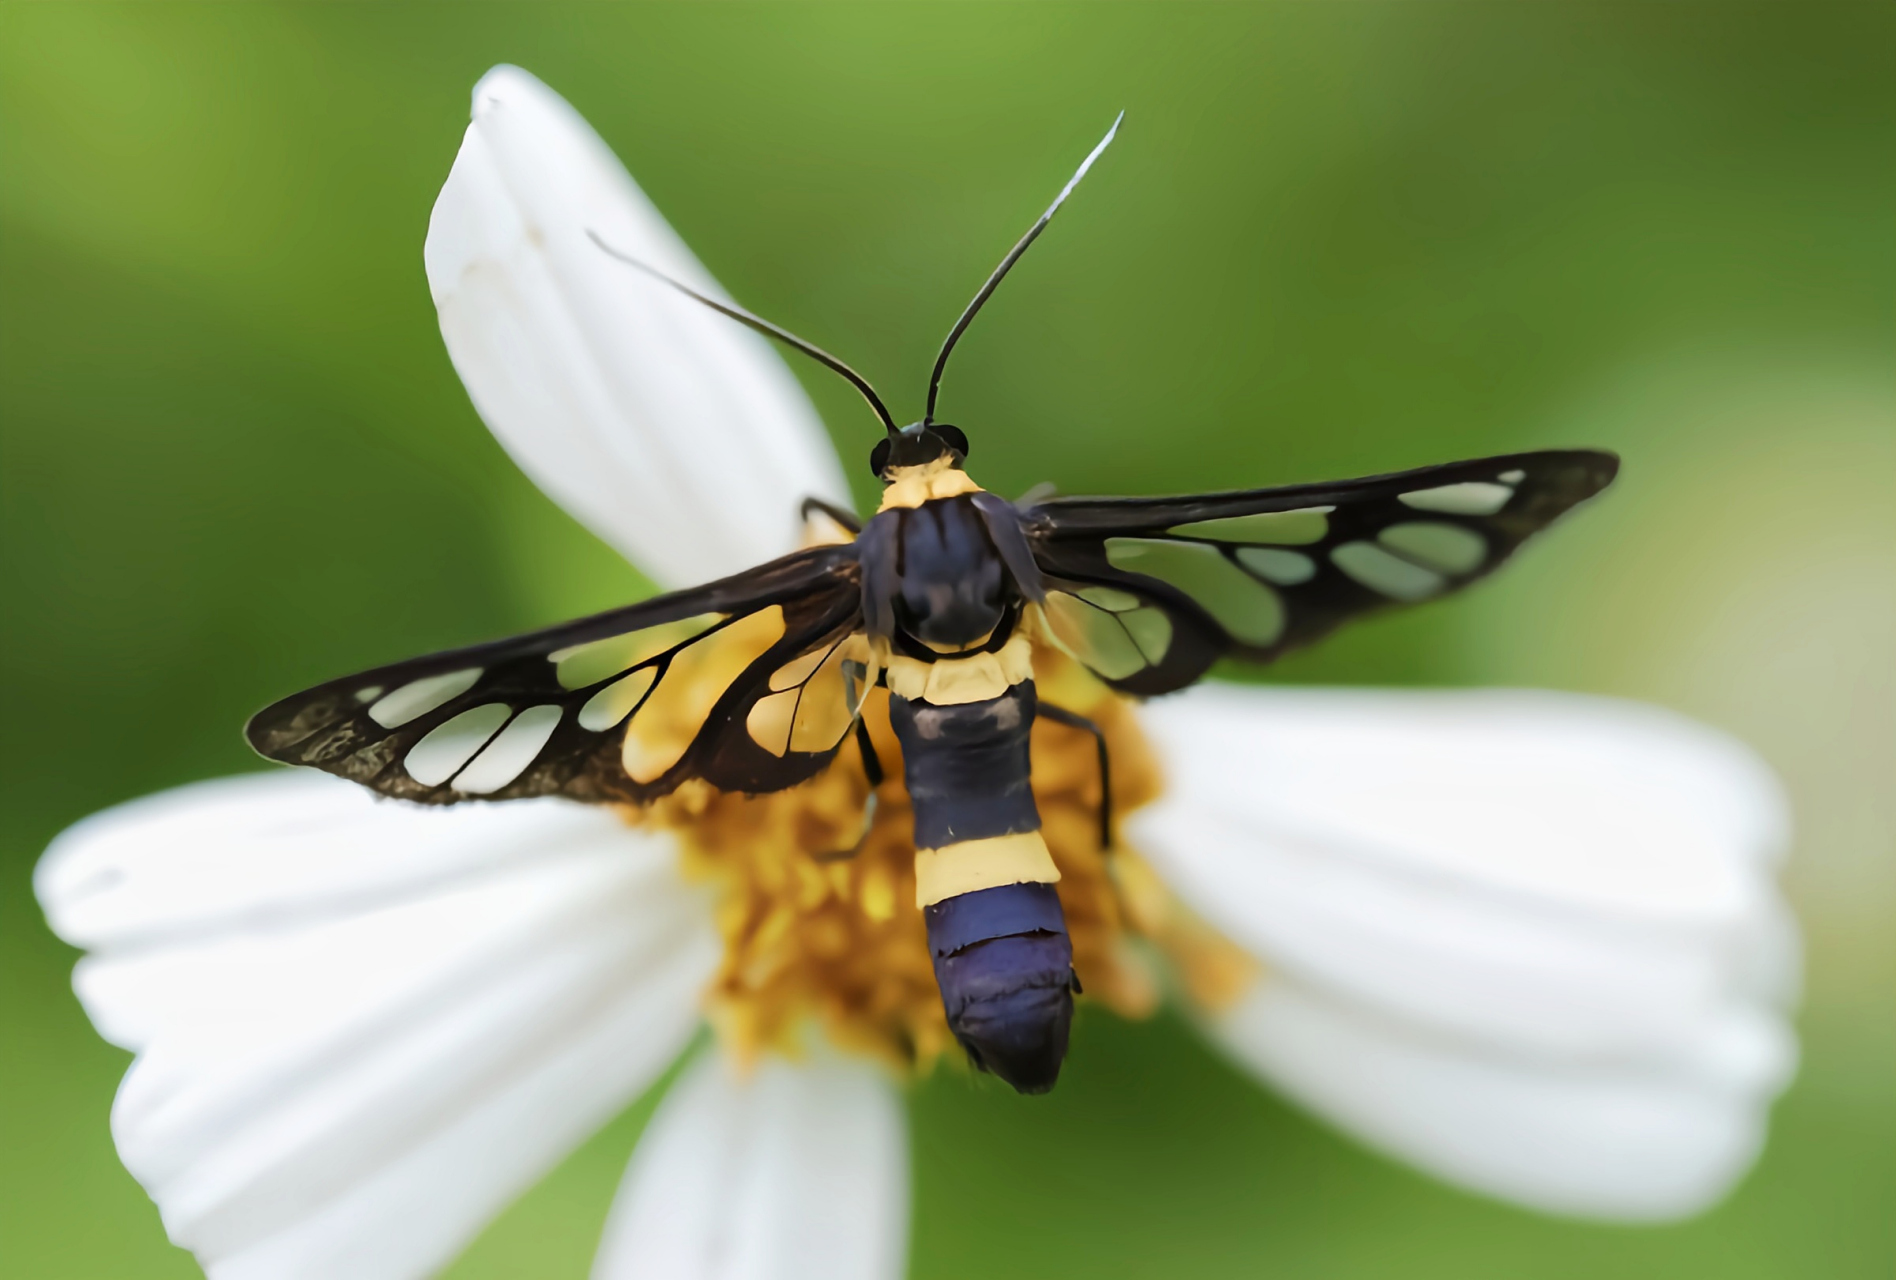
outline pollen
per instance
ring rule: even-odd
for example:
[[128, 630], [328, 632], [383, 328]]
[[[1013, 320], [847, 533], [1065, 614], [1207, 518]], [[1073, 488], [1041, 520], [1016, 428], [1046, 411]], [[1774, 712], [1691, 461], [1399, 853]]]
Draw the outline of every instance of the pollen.
[[[856, 746], [847, 743], [829, 768], [806, 784], [771, 795], [741, 796], [691, 784], [634, 815], [634, 820], [671, 830], [680, 838], [686, 875], [714, 886], [724, 955], [707, 997], [708, 1018], [724, 1046], [743, 1062], [769, 1050], [798, 1054], [812, 1025], [838, 1046], [922, 1074], [955, 1045], [943, 1014], [915, 892], [911, 810], [901, 782], [901, 752], [888, 722], [887, 693], [877, 692], [864, 707], [865, 721], [886, 774], [865, 830], [869, 788]], [[1100, 783], [1095, 743], [1086, 732], [1044, 720], [1036, 724], [1031, 740], [1033, 785], [1048, 848], [1061, 875], [1058, 885], [1083, 997], [1124, 1017], [1146, 1017], [1156, 1006], [1160, 991], [1137, 920], [1152, 921], [1157, 944], [1178, 933], [1176, 913], [1158, 882], [1129, 849], [1099, 847]], [[1160, 773], [1128, 703], [1055, 649], [1037, 645], [1032, 658], [1040, 698], [1095, 720], [1108, 738], [1116, 819], [1157, 796]]]

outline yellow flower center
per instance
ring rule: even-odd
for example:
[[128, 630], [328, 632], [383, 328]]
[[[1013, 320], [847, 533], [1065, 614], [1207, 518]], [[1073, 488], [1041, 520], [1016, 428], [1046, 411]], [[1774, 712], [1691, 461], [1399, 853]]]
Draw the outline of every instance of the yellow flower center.
[[[889, 725], [886, 693], [877, 692], [865, 707], [866, 722], [887, 776], [866, 835], [862, 820], [869, 789], [856, 751], [847, 745], [824, 773], [795, 789], [747, 797], [691, 784], [633, 816], [634, 820], [671, 830], [681, 839], [686, 875], [715, 884], [724, 956], [708, 996], [709, 1019], [727, 1049], [745, 1061], [768, 1049], [797, 1053], [804, 1029], [814, 1022], [840, 1047], [880, 1058], [899, 1068], [925, 1071], [954, 1044], [943, 1013], [915, 893], [911, 809], [901, 781], [900, 751]], [[1216, 1005], [1244, 986], [1250, 963], [1183, 912], [1131, 850], [1099, 848], [1100, 789], [1095, 743], [1082, 731], [1041, 720], [1032, 732], [1032, 780], [1046, 843], [1061, 874], [1058, 888], [1085, 997], [1127, 1017], [1145, 1017], [1157, 1005], [1159, 986], [1132, 938], [1143, 934], [1174, 956], [1191, 995]], [[1036, 644], [1033, 659], [1040, 698], [1093, 719], [1104, 730], [1110, 751], [1115, 815], [1120, 817], [1159, 794], [1160, 773], [1128, 704], [1055, 649]]]

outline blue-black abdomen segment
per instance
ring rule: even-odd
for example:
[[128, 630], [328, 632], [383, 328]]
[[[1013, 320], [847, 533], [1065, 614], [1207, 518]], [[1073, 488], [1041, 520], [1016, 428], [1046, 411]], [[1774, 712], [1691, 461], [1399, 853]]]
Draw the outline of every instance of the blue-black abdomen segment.
[[1050, 883], [1017, 883], [962, 894], [924, 908], [933, 963], [949, 1026], [976, 1065], [998, 1076], [1022, 1093], [1043, 1093], [1054, 1087], [1066, 1052], [1076, 984], [1069, 941], [1057, 893]]
[[[924, 905], [932, 959], [949, 1026], [974, 1063], [1025, 1093], [1043, 1093], [1054, 1085], [1065, 1055], [1075, 987], [1070, 943], [1056, 890], [1046, 882], [990, 885]], [[905, 780], [913, 803], [916, 848], [949, 851], [964, 843], [1039, 831], [1040, 821], [1031, 790], [1029, 738], [1036, 708], [1033, 682], [1024, 680], [994, 699], [946, 706], [891, 695], [891, 722], [903, 749]]]
[[1025, 680], [997, 698], [973, 703], [941, 706], [892, 695], [890, 701], [891, 724], [903, 751], [906, 786], [913, 804], [915, 845], [919, 849], [938, 849], [958, 842], [1039, 830], [1040, 821], [1031, 790], [1029, 740], [1036, 709], [1034, 683]]

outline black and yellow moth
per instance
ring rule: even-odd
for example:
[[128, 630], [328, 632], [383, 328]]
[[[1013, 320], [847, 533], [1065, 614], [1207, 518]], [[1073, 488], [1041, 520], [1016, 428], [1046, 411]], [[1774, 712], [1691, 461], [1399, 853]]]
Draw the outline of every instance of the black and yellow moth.
[[1000, 499], [968, 476], [966, 433], [934, 417], [942, 373], [958, 337], [1109, 142], [1110, 132], [965, 308], [935, 361], [923, 420], [900, 428], [869, 383], [837, 358], [747, 312], [666, 280], [696, 299], [817, 359], [855, 384], [885, 426], [870, 463], [884, 487], [880, 509], [866, 521], [817, 501], [848, 539], [807, 548], [721, 580], [518, 637], [422, 657], [325, 683], [263, 709], [246, 728], [251, 745], [270, 759], [318, 768], [395, 798], [431, 804], [553, 796], [595, 803], [648, 804], [693, 779], [725, 791], [762, 794], [796, 786], [830, 767], [850, 741], [872, 783], [883, 774], [860, 714], [872, 690], [886, 689], [914, 814], [917, 893], [950, 1026], [974, 1062], [1027, 1093], [1051, 1088], [1063, 1063], [1077, 978], [1032, 791], [1028, 735], [1037, 717], [1092, 728], [1072, 712], [1037, 699], [1032, 642], [1056, 645], [1119, 693], [1158, 696], [1197, 682], [1220, 657], [1266, 663], [1365, 613], [1448, 595], [1494, 571], [1527, 539], [1613, 480], [1614, 455], [1584, 450], [1519, 453], [1346, 481], [1173, 497]]

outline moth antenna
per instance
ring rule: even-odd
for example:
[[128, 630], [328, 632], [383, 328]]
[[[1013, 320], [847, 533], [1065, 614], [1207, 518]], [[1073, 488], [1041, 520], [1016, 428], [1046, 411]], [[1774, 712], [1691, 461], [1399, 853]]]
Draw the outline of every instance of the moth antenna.
[[1002, 280], [1049, 223], [1054, 215], [1114, 138], [1124, 115], [1122, 109], [1104, 137], [1087, 156], [1046, 210], [1005, 256], [963, 312], [949, 333], [937, 357], [930, 377], [923, 425], [933, 424], [940, 383], [950, 354], [978, 311], [995, 291]]
[[893, 437], [899, 430], [886, 406], [868, 381], [840, 359], [812, 343], [736, 305], [719, 301], [701, 293], [644, 262], [613, 247], [589, 227], [586, 235], [606, 254], [642, 271], [700, 303], [764, 335], [775, 339], [815, 360], [850, 382], [865, 398], [882, 422], [888, 435]]

